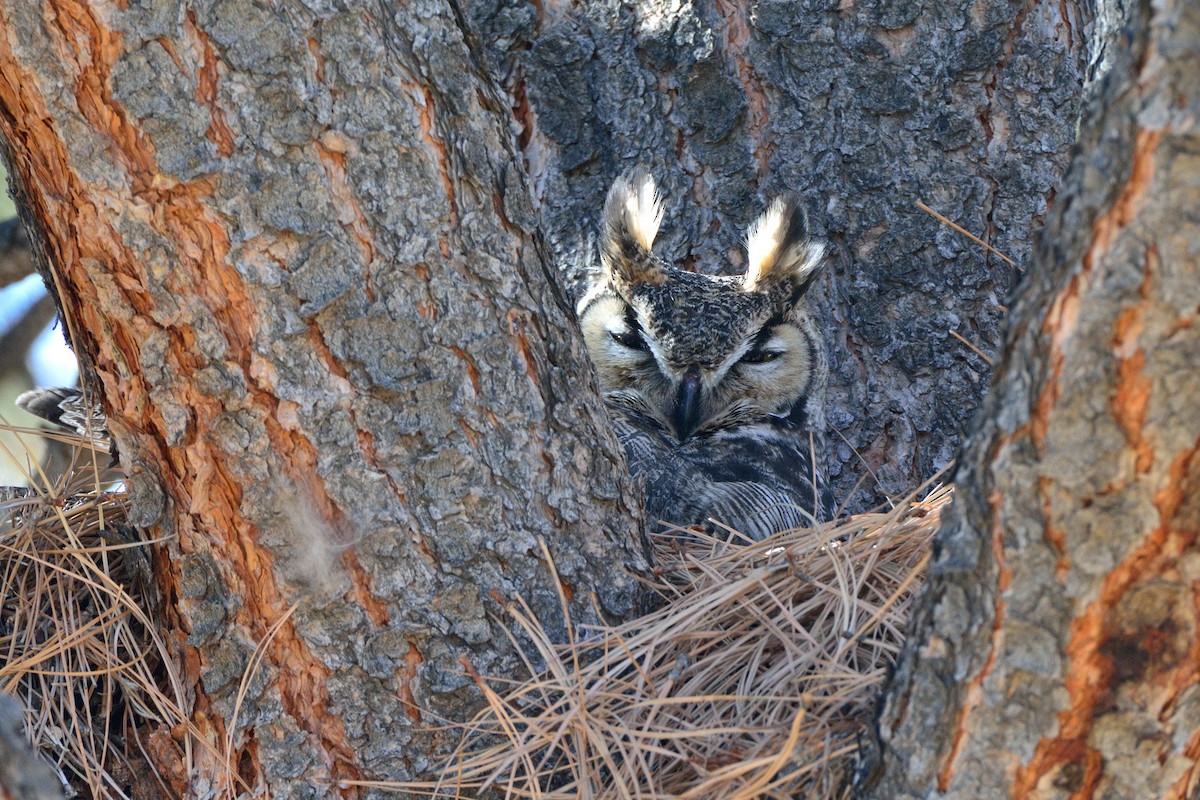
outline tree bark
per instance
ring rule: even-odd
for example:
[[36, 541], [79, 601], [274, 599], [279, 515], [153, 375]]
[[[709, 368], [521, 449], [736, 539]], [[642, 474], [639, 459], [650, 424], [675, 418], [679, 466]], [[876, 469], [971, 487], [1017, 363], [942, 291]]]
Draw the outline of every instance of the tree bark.
[[[802, 194], [817, 230], [832, 243], [834, 263], [810, 294], [827, 332], [830, 360], [827, 459], [836, 496], [857, 510], [911, 490], [951, 461], [988, 383], [990, 365], [950, 333], [958, 333], [990, 355], [998, 352], [1007, 299], [1019, 272], [915, 207], [921, 200], [1024, 265], [1068, 158], [1088, 64], [1089, 5], [1051, 0], [800, 2], [729, 0], [689, 3], [528, 3], [521, 0], [472, 0], [468, 5], [495, 68], [509, 90], [536, 201], [555, 257], [575, 281], [593, 259], [588, 243], [613, 174], [636, 162], [652, 169], [666, 192], [666, 217], [655, 250], [672, 262], [711, 274], [744, 270], [742, 239], [765, 200], [788, 190]], [[865, 475], [864, 489], [852, 500], [853, 488]]]
[[[539, 241], [524, 174], [509, 142], [507, 109], [479, 64], [452, 6], [440, 2], [259, 5], [251, 2], [116, 4], [0, 2], [0, 132], [17, 194], [93, 387], [100, 387], [135, 501], [131, 520], [168, 542], [158, 558], [162, 624], [176, 645], [190, 696], [191, 775], [162, 762], [162, 774], [178, 776], [177, 792], [205, 796], [219, 788], [276, 798], [360, 795], [347, 781], [420, 777], [436, 766], [444, 719], [463, 719], [480, 702], [461, 660], [485, 674], [514, 675], [520, 662], [503, 631], [503, 604], [520, 593], [544, 622], [561, 624], [560, 592], [578, 622], [632, 611], [637, 587], [627, 570], [644, 568], [632, 492], [566, 304]], [[557, 583], [541, 557], [540, 538], [556, 558]], [[178, 748], [156, 749], [161, 759], [182, 758]]]
[[1006, 356], [957, 474], [956, 520], [944, 528], [930, 586], [882, 714], [883, 770], [871, 798], [1194, 798], [1200, 787], [1200, 550], [1200, 431], [1194, 402], [1200, 391], [1200, 215], [1200, 13], [1193, 2], [1136, 5], [1082, 126], [1081, 142], [1013, 316]]

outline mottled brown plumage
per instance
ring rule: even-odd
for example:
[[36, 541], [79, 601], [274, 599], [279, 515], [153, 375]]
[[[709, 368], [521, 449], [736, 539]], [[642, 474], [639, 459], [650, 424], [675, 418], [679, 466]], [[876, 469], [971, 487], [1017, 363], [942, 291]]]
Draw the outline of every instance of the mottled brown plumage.
[[38, 417], [77, 433], [96, 449], [108, 451], [111, 446], [107, 429], [107, 419], [98, 403], [87, 401], [79, 388], [52, 387], [35, 389], [22, 393], [16, 400], [17, 406]]
[[601, 227], [601, 268], [578, 308], [583, 333], [632, 472], [643, 485], [649, 517], [677, 525], [703, 524], [711, 518], [757, 539], [783, 529], [804, 526], [833, 514], [814, 445], [818, 442], [826, 369], [821, 340], [801, 301], [823, 259], [824, 247], [809, 237], [805, 215], [795, 198], [777, 198], [750, 229], [747, 242], [749, 267], [741, 276], [712, 277], [680, 270], [654, 255], [652, 245], [662, 214], [652, 179], [643, 173], [619, 177], [608, 194]]

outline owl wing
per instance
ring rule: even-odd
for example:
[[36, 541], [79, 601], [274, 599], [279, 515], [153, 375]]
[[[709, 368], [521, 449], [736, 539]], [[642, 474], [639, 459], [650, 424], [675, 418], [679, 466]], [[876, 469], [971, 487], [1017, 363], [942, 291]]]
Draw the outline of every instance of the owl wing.
[[61, 427], [76, 432], [97, 449], [108, 451], [110, 447], [106, 418], [101, 407], [97, 404], [87, 402], [79, 388], [37, 388], [22, 394], [16, 399], [17, 406], [32, 414]]
[[708, 483], [697, 495], [706, 503], [705, 518], [732, 529], [754, 540], [761, 540], [781, 531], [814, 527], [819, 521], [819, 516], [813, 516], [811, 497], [807, 503], [800, 503], [795, 494], [779, 490], [763, 483], [747, 481], [716, 481]]
[[758, 541], [782, 530], [811, 527], [817, 522], [833, 518], [834, 506], [821, 470], [813, 471], [814, 455], [806, 433], [771, 424], [752, 426], [680, 444], [671, 437], [665, 424], [639, 412], [637, 405], [626, 401], [613, 409], [614, 426], [624, 447], [631, 473], [640, 479], [649, 521], [680, 525], [704, 524], [711, 519]]
[[811, 527], [834, 516], [832, 497], [824, 481], [823, 470], [814, 470], [815, 448], [811, 446], [806, 432], [786, 430], [768, 424], [716, 435], [708, 448], [709, 458], [695, 461], [692, 488], [698, 503], [704, 507], [704, 516], [758, 540], [784, 530]]

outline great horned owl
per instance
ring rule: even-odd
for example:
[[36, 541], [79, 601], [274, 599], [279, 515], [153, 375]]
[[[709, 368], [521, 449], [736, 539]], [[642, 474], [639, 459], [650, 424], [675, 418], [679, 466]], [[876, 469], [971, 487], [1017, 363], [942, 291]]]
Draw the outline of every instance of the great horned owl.
[[742, 276], [711, 277], [675, 268], [653, 254], [652, 245], [663, 215], [653, 178], [643, 174], [619, 178], [610, 190], [604, 207], [601, 236], [601, 269], [577, 308], [583, 334], [632, 473], [643, 485], [649, 519], [684, 525], [703, 524], [710, 518], [755, 539], [832, 517], [832, 504], [813, 446], [827, 372], [821, 341], [808, 314], [799, 304], [824, 258], [824, 245], [809, 238], [805, 214], [795, 197], [777, 198], [750, 228], [747, 238], [748, 267]]

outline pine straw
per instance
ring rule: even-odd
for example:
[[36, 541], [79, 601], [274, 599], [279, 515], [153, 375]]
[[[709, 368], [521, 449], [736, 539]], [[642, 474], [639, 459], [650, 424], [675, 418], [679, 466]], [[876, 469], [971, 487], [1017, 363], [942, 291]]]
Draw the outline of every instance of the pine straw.
[[467, 732], [437, 783], [374, 783], [370, 785], [444, 797], [475, 797], [489, 788], [515, 798], [844, 798], [845, 774], [853, 766], [862, 733], [902, 644], [905, 625], [928, 559], [930, 541], [952, 493], [946, 486], [890, 512], [858, 515], [838, 524], [784, 533], [763, 542], [728, 543], [717, 538], [660, 536], [655, 543], [659, 574], [653, 587], [666, 598], [661, 608], [627, 624], [581, 631], [572, 644], [555, 645], [522, 601], [509, 610], [534, 645], [526, 664], [545, 663], [536, 678], [501, 692], [464, 664], [485, 695], [488, 705], [466, 728]]
[[[180, 765], [191, 765], [189, 737], [180, 745], [164, 732], [181, 724], [181, 691], [165, 646], [147, 615], [153, 599], [147, 547], [124, 522], [126, 495], [114, 488], [121, 475], [103, 467], [109, 456], [88, 450], [80, 436], [51, 434], [75, 447], [75, 463], [62, 475], [49, 478], [18, 453], [0, 453], [26, 469], [31, 489], [0, 488], [0, 690], [18, 698], [25, 708], [27, 734], [57, 771], [65, 786], [92, 797], [125, 798], [139, 781], [155, 781], [145, 748], [176, 750]], [[167, 796], [160, 786], [142, 787], [141, 796]], [[136, 738], [137, 730], [159, 732], [152, 744]], [[39, 432], [3, 425], [21, 435], [43, 435]], [[166, 695], [159, 686], [176, 687]]]

